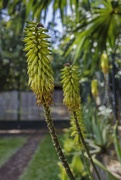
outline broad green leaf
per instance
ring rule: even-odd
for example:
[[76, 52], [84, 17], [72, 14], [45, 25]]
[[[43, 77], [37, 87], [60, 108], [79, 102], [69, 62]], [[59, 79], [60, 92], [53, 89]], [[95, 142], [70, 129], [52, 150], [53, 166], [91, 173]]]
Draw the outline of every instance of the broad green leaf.
[[107, 173], [107, 177], [108, 179], [106, 180], [117, 180], [117, 179], [112, 173], [111, 175], [111, 171], [110, 173], [107, 168], [100, 162], [95, 158], [93, 158], [94, 163], [103, 170]]
[[114, 127], [114, 143], [116, 152], [118, 159], [120, 162], [121, 164], [121, 145], [117, 135], [117, 123]]

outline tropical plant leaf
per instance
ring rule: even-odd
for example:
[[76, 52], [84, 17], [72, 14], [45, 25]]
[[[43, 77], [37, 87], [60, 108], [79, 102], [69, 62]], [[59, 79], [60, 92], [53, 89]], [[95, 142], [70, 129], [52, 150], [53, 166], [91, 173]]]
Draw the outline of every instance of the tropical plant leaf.
[[95, 158], [93, 158], [94, 163], [100, 168], [106, 172], [107, 176], [107, 180], [117, 180], [117, 178], [112, 174], [110, 173], [112, 172], [108, 171], [108, 169], [100, 162]]
[[117, 133], [117, 124], [115, 124], [114, 129], [114, 143], [116, 152], [118, 159], [120, 162], [121, 164], [121, 145], [118, 138]]

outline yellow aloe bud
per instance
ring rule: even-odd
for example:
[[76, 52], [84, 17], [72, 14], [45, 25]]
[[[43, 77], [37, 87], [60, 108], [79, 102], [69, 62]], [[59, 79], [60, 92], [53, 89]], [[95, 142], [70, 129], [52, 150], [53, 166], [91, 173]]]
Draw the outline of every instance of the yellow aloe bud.
[[93, 81], [92, 79], [91, 86], [91, 91], [93, 96], [96, 97], [97, 97], [98, 93], [98, 82], [95, 78]]
[[48, 32], [47, 31], [41, 23], [27, 22], [27, 25], [25, 29], [25, 37], [23, 41], [25, 42], [25, 46], [24, 51], [27, 51], [26, 57], [27, 55], [28, 70], [28, 74], [29, 78], [28, 83], [30, 87], [36, 95], [38, 105], [42, 104], [43, 106], [46, 102], [46, 105], [50, 105], [52, 102], [52, 94], [54, 87], [54, 82], [53, 73], [50, 60], [49, 61], [48, 56], [51, 52], [49, 43], [46, 39], [50, 37], [44, 32]]
[[73, 112], [74, 111], [80, 109], [80, 98], [79, 81], [79, 77], [78, 68], [77, 66], [73, 66], [68, 64], [69, 65], [64, 65], [66, 66], [62, 69], [61, 76], [62, 81], [61, 82], [63, 86], [64, 97], [63, 102], [67, 107], [69, 111]]
[[109, 67], [108, 58], [107, 54], [102, 54], [101, 57], [101, 64], [102, 72], [105, 74], [107, 74], [109, 70]]

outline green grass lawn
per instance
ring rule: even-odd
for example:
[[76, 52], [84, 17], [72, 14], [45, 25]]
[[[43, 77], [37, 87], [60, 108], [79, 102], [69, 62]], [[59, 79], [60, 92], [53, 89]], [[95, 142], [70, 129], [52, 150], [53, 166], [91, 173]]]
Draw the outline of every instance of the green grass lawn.
[[15, 153], [18, 149], [19, 148], [26, 142], [26, 138], [24, 137], [4, 137], [0, 138], [0, 166], [1, 166]]
[[59, 169], [57, 164], [58, 160], [58, 158], [56, 154], [55, 150], [52, 144], [51, 140], [49, 136], [46, 136], [40, 144], [36, 152], [33, 157], [28, 166], [28, 168], [26, 168], [23, 174], [20, 179], [21, 180], [60, 180], [58, 176], [59, 172]]

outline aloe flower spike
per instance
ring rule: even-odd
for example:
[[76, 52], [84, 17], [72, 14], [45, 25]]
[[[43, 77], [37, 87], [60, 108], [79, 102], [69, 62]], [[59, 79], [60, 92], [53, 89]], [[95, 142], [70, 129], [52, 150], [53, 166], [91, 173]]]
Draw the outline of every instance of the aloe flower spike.
[[26, 57], [27, 55], [28, 70], [28, 74], [29, 78], [28, 83], [33, 92], [35, 93], [36, 97], [36, 101], [38, 105], [43, 105], [44, 108], [46, 121], [49, 132], [50, 133], [53, 144], [54, 145], [58, 155], [65, 169], [68, 176], [69, 176], [70, 180], [75, 180], [70, 168], [63, 153], [59, 142], [55, 131], [54, 126], [53, 120], [52, 120], [49, 106], [53, 103], [52, 96], [52, 95], [54, 88], [54, 82], [53, 73], [50, 61], [48, 57], [48, 55], [52, 53], [51, 52], [49, 44], [46, 38], [50, 38], [51, 37], [44, 33], [47, 32], [47, 31], [41, 23], [27, 22], [27, 26], [25, 29], [25, 37], [23, 41], [25, 42], [25, 46], [24, 50], [27, 51]]
[[79, 76], [78, 67], [76, 66], [70, 65], [68, 62], [62, 70], [61, 73], [61, 77], [62, 81], [61, 82], [63, 86], [63, 90], [64, 96], [63, 102], [70, 112], [72, 113], [75, 120], [75, 123], [77, 131], [79, 135], [80, 140], [82, 143], [86, 151], [91, 164], [92, 165], [99, 180], [101, 180], [100, 176], [94, 163], [90, 154], [89, 150], [87, 146], [84, 138], [82, 129], [80, 128], [79, 121], [77, 117], [77, 114], [81, 108], [81, 104], [80, 100], [81, 100], [80, 96], [79, 81]]

